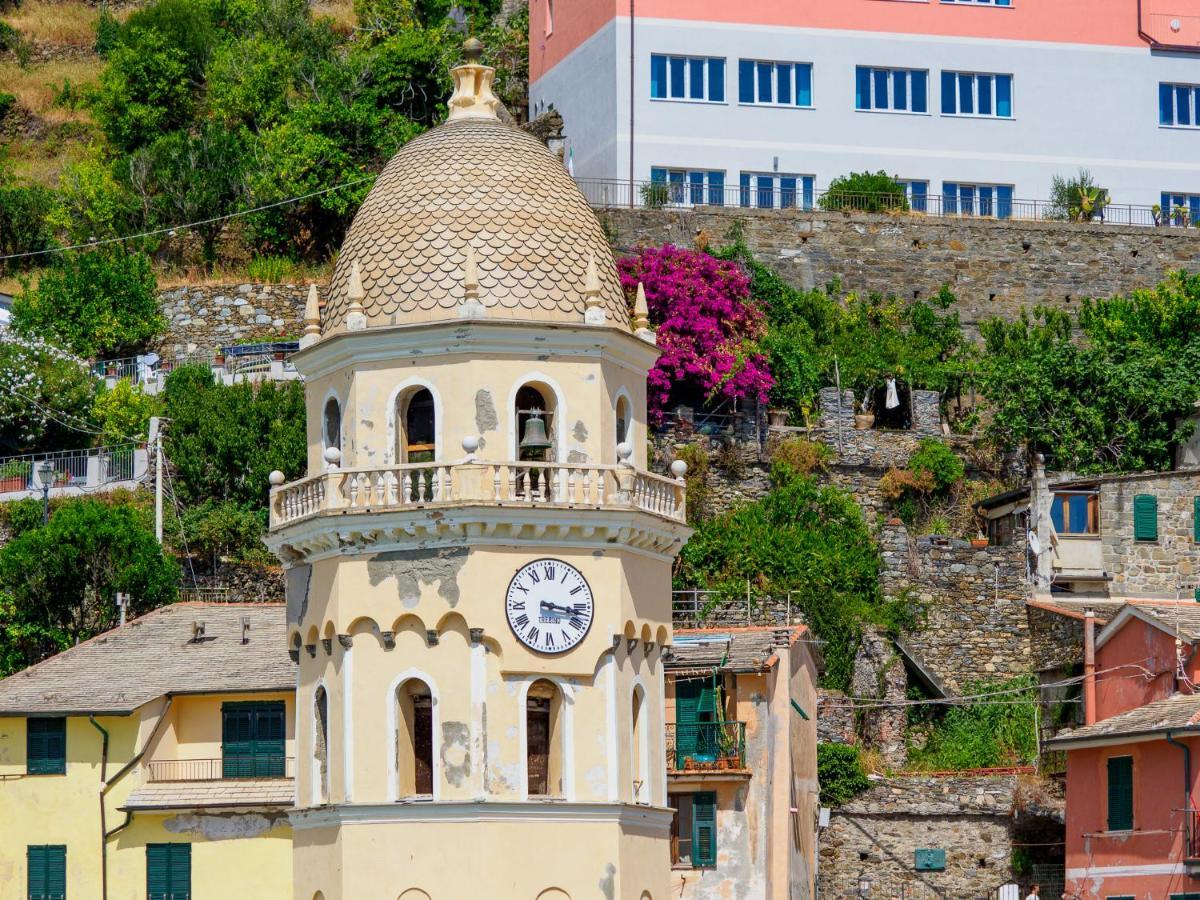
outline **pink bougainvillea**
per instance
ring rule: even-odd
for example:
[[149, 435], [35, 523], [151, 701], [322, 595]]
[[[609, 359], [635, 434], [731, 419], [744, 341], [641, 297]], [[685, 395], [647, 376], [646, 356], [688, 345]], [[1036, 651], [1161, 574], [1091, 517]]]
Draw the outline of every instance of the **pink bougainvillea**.
[[750, 297], [750, 278], [736, 262], [719, 260], [703, 252], [668, 245], [644, 249], [617, 262], [622, 284], [632, 308], [638, 282], [644, 285], [651, 323], [657, 328], [657, 342], [662, 354], [648, 375], [648, 407], [652, 422], [661, 422], [675, 388], [686, 385], [693, 387], [709, 401], [752, 398], [765, 403], [773, 381], [765, 355], [758, 351], [756, 342], [765, 332], [764, 313]]

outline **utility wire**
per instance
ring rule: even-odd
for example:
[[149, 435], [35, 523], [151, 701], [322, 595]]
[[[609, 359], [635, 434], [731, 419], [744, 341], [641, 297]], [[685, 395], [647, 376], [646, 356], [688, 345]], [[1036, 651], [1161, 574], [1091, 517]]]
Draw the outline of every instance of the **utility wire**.
[[90, 241], [69, 246], [17, 253], [0, 256], [0, 262], [91, 248], [114, 243], [120, 243], [229, 220], [298, 202], [336, 191], [352, 187], [374, 180], [376, 176], [367, 176], [330, 187], [245, 210], [207, 218], [184, 224], [164, 227], [124, 236]]

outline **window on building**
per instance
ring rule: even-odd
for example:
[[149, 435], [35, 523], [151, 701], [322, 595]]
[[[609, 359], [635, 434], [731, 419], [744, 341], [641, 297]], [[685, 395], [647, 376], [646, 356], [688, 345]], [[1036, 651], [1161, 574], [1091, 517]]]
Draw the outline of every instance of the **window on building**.
[[1196, 496], [1193, 502], [1193, 539], [1200, 543], [1200, 496]]
[[698, 868], [715, 866], [717, 850], [716, 813], [716, 794], [711, 792], [669, 794], [668, 805], [676, 810], [672, 821], [671, 836], [671, 859], [674, 866]]
[[436, 454], [436, 424], [433, 394], [427, 388], [417, 388], [406, 392], [396, 399], [396, 421], [400, 423], [397, 459], [404, 463], [434, 462]]
[[66, 774], [66, 719], [60, 717], [40, 718], [26, 719], [27, 739], [27, 774]]
[[742, 172], [740, 178], [739, 204], [744, 207], [788, 209], [800, 208], [805, 209], [813, 209], [815, 188], [815, 177], [811, 175]]
[[563, 796], [562, 735], [561, 713], [562, 709], [562, 693], [552, 682], [542, 679], [530, 686], [526, 702], [526, 760], [528, 796]]
[[152, 843], [146, 845], [147, 863], [147, 900], [191, 900], [191, 845], [187, 843]]
[[1153, 495], [1144, 494], [1135, 496], [1133, 501], [1134, 537], [1135, 541], [1153, 542], [1158, 540], [1157, 513], [1157, 498]]
[[630, 436], [631, 418], [631, 409], [629, 400], [624, 395], [617, 399], [615, 410], [615, 436], [617, 445], [626, 442]]
[[1065, 492], [1054, 494], [1051, 506], [1051, 519], [1057, 533], [1062, 535], [1077, 534], [1086, 534], [1093, 535], [1099, 533], [1098, 494], [1091, 492]]
[[1131, 756], [1110, 757], [1107, 762], [1107, 831], [1127, 831], [1133, 829], [1133, 762]]
[[929, 182], [925, 180], [896, 179], [896, 183], [904, 188], [907, 201], [911, 210], [915, 212], [928, 212], [928, 200]]
[[277, 778], [285, 775], [285, 704], [281, 701], [230, 702], [222, 704], [222, 754], [224, 778]]
[[1009, 118], [1013, 116], [1012, 90], [1012, 75], [1003, 74], [969, 73], [943, 71], [941, 75], [941, 110], [944, 115]]
[[27, 850], [27, 900], [65, 900], [66, 892], [66, 845], [28, 845]]
[[432, 796], [434, 781], [433, 728], [432, 716], [433, 704], [431, 688], [419, 679], [410, 679], [398, 687], [396, 699], [398, 706], [397, 757], [400, 797]]
[[716, 759], [719, 739], [717, 726], [716, 688], [712, 677], [676, 679], [675, 689], [675, 768], [688, 768], [688, 759]]
[[326, 448], [333, 447], [341, 449], [341, 413], [340, 406], [336, 398], [330, 397], [325, 404], [323, 415], [323, 435]]
[[738, 101], [743, 104], [789, 106], [809, 107], [813, 106], [812, 64], [741, 59], [738, 68]]
[[725, 59], [718, 57], [704, 57], [651, 54], [651, 99], [718, 102], [725, 102]]
[[894, 111], [924, 113], [928, 112], [928, 72], [924, 70], [878, 68], [859, 66], [856, 70], [856, 109], [864, 110]]
[[1200, 128], [1200, 85], [1159, 83], [1159, 103], [1160, 125], [1169, 127], [1190, 128]]
[[651, 172], [651, 188], [661, 192], [661, 196], [652, 193], [656, 202], [661, 205], [666, 204], [687, 206], [710, 205], [717, 206], [724, 205], [725, 171], [668, 168], [664, 167], [652, 167]]
[[968, 184], [956, 182], [943, 182], [943, 211], [948, 215], [980, 216], [1002, 218], [1011, 218], [1013, 210], [1013, 187], [1009, 185], [981, 184]]
[[1169, 226], [1184, 227], [1200, 224], [1200, 194], [1192, 194], [1163, 192], [1160, 197], [1161, 205], [1161, 219], [1162, 223]]

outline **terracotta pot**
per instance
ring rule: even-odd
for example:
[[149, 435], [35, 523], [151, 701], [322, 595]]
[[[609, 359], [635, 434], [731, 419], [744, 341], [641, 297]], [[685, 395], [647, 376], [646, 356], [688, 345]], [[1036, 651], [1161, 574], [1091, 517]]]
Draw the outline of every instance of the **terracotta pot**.
[[973, 538], [970, 542], [972, 547], [979, 549], [989, 547], [989, 540], [986, 538]]
[[873, 413], [861, 413], [854, 416], [856, 430], [867, 430], [874, 426], [875, 417]]
[[774, 426], [785, 426], [790, 413], [786, 410], [773, 409], [768, 411], [769, 425]]

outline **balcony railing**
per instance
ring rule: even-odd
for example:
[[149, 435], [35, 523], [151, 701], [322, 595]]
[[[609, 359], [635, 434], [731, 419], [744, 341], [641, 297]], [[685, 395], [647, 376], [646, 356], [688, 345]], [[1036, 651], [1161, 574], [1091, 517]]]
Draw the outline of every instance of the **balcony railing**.
[[462, 462], [442, 465], [410, 464], [376, 468], [333, 469], [271, 490], [271, 528], [323, 513], [366, 513], [398, 509], [470, 503], [505, 506], [637, 509], [682, 522], [685, 518], [684, 482], [621, 465], [581, 465], [539, 462]]
[[129, 445], [0, 457], [0, 494], [27, 493], [40, 493], [43, 488], [41, 468], [48, 463], [52, 472], [49, 482], [50, 495], [74, 493], [111, 484], [134, 481], [145, 475], [147, 470], [145, 451], [131, 444]]
[[674, 771], [697, 772], [745, 769], [745, 722], [717, 722], [690, 724], [667, 724], [666, 736], [668, 770]]
[[[1047, 200], [1001, 197], [993, 192], [913, 195], [901, 201], [897, 195], [814, 190], [807, 191], [768, 187], [731, 185], [713, 186], [685, 183], [646, 182], [580, 178], [575, 182], [592, 206], [606, 208], [629, 207], [662, 208], [724, 207], [748, 209], [855, 211], [943, 218], [983, 218], [1031, 221], [1062, 221], [1067, 219], [1067, 211]], [[1174, 224], [1150, 205], [1110, 203], [1088, 220], [1094, 224], [1125, 225], [1149, 227]]]
[[222, 758], [165, 760], [156, 760], [148, 763], [148, 782], [196, 782], [255, 779], [289, 779], [295, 777], [295, 760], [291, 757], [272, 755], [230, 756]]

